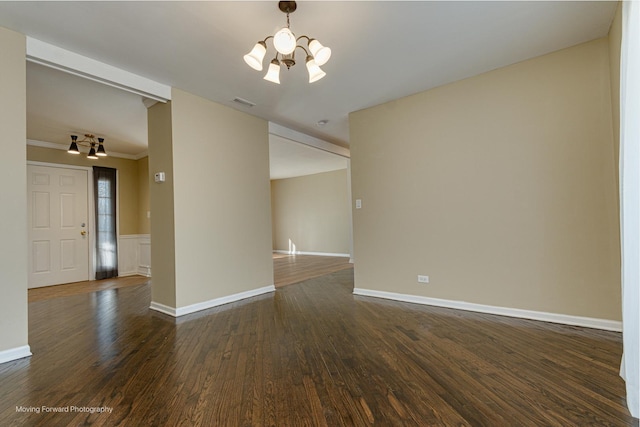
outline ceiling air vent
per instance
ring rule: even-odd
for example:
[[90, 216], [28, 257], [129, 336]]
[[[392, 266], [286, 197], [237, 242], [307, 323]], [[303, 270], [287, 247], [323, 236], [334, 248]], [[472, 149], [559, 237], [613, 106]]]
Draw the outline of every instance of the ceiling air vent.
[[237, 103], [250, 108], [251, 107], [255, 106], [256, 104], [244, 99], [237, 97], [232, 101]]

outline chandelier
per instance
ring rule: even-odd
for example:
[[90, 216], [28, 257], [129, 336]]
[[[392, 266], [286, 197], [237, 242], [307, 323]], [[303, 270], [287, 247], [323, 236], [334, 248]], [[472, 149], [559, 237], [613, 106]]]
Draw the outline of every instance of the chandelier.
[[87, 157], [89, 159], [98, 159], [98, 156], [102, 157], [107, 156], [103, 145], [104, 141], [104, 138], [97, 138], [91, 134], [85, 134], [83, 140], [78, 140], [78, 136], [75, 135], [71, 135], [71, 144], [68, 150], [68, 153], [75, 154], [80, 154], [78, 146], [79, 145], [87, 147], [90, 147]]
[[[273, 39], [273, 45], [276, 51], [274, 59], [270, 62], [269, 67], [264, 79], [274, 83], [280, 84], [279, 76], [281, 63], [285, 65], [289, 70], [295, 63], [295, 51], [298, 47], [306, 53], [306, 65], [309, 75], [309, 83], [314, 83], [322, 78], [327, 74], [319, 67], [326, 63], [331, 55], [331, 49], [322, 45], [318, 40], [302, 35], [296, 38], [294, 33], [290, 29], [289, 15], [295, 11], [297, 6], [295, 1], [279, 1], [279, 8], [287, 17], [287, 25], [275, 33], [275, 35], [266, 37], [263, 41], [258, 41], [250, 52], [244, 56], [245, 62], [251, 67], [258, 71], [262, 71], [263, 67], [262, 62], [267, 50], [266, 40]], [[302, 39], [306, 39], [307, 45], [307, 49], [297, 43]]]

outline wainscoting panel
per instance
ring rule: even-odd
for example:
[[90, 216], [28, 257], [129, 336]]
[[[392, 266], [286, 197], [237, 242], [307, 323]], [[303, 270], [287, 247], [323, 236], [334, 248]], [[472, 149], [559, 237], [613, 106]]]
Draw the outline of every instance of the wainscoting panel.
[[138, 266], [137, 268], [138, 274], [148, 277], [151, 277], [151, 248], [150, 235], [146, 234], [147, 235], [140, 235], [138, 242], [138, 247], [137, 251], [138, 259]]
[[150, 234], [141, 234], [139, 235], [123, 235], [119, 236], [118, 249], [118, 268], [120, 277], [135, 275], [151, 276], [150, 255]]

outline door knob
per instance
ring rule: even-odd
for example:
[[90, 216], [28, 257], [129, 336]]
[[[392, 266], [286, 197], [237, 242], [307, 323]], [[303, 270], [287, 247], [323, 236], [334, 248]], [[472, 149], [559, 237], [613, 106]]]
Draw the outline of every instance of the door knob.
[[82, 236], [84, 236], [88, 233], [87, 232], [86, 230], [82, 230], [81, 233]]

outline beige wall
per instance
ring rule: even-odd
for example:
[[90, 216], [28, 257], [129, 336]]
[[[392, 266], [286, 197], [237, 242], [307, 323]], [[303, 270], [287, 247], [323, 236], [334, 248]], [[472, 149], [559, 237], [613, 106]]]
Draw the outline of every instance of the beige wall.
[[[362, 198], [363, 208], [354, 211], [355, 286], [361, 288], [520, 309], [615, 320], [621, 319], [615, 165], [613, 144], [608, 41], [606, 37], [355, 113], [350, 115], [353, 198]], [[417, 284], [417, 274], [429, 275], [431, 284]]]
[[153, 287], [152, 301], [174, 308], [178, 308], [263, 287], [273, 284], [273, 270], [271, 254], [271, 228], [269, 187], [268, 122], [173, 88], [171, 103], [157, 104], [149, 109], [149, 175], [159, 172], [166, 172], [166, 183], [150, 183]]
[[[181, 307], [267, 286], [273, 285], [269, 175], [268, 123], [263, 120], [173, 88], [172, 93], [172, 115], [176, 273], [177, 305]], [[157, 212], [152, 208], [152, 225]], [[153, 230], [153, 247], [158, 243]]]
[[347, 194], [347, 170], [335, 171], [293, 178], [276, 180], [271, 181], [271, 193], [273, 232], [273, 250], [291, 250], [289, 241], [295, 244], [295, 251], [346, 254], [350, 254], [349, 231], [349, 202]]
[[2, 60], [0, 64], [0, 145], [2, 152], [0, 160], [0, 253], [0, 352], [28, 345], [27, 298], [27, 245], [26, 154], [25, 144], [26, 140], [26, 38], [22, 35], [0, 27], [0, 49]]
[[150, 219], [150, 229], [152, 238], [151, 251], [151, 268], [153, 273], [152, 290], [152, 301], [161, 304], [176, 308], [175, 255], [174, 204], [173, 159], [172, 126], [172, 106], [170, 101], [166, 103], [157, 103], [148, 109], [148, 134], [149, 146], [148, 167], [151, 174], [158, 172], [165, 172], [166, 182], [149, 184], [151, 218]]
[[139, 192], [139, 169], [137, 161], [110, 156], [94, 161], [88, 159], [83, 155], [72, 155], [63, 150], [32, 146], [27, 146], [27, 160], [32, 161], [71, 165], [87, 167], [100, 166], [118, 169], [118, 183], [119, 235], [142, 234], [139, 224], [141, 205], [148, 204], [148, 193], [147, 200], [141, 200]]
[[149, 188], [150, 182], [148, 157], [145, 157], [137, 161], [138, 195], [138, 234], [150, 234], [150, 219], [146, 214], [150, 211]]
[[618, 160], [619, 156], [620, 134], [620, 61], [621, 49], [622, 27], [622, 4], [619, 3], [608, 35], [609, 47], [610, 80], [611, 88], [611, 96], [613, 132], [614, 151], [616, 176], [616, 182], [618, 182], [619, 164]]

